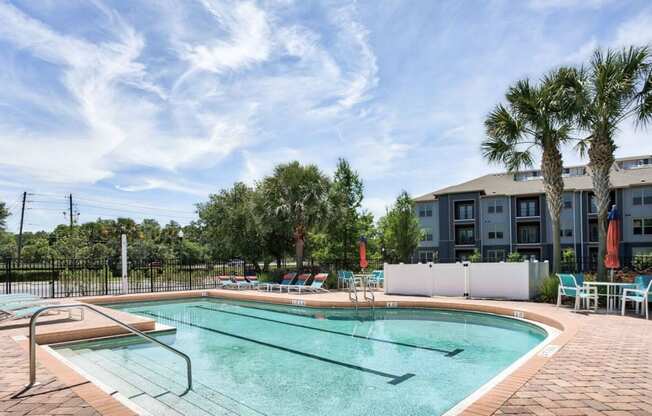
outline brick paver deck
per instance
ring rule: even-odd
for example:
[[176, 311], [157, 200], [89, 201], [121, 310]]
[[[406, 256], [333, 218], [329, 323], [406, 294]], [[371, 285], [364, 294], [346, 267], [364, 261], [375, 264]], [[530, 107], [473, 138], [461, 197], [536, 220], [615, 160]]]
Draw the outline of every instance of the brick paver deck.
[[8, 336], [0, 336], [0, 415], [5, 416], [42, 415], [70, 415], [85, 416], [100, 415], [100, 413], [77, 395], [70, 386], [66, 385], [39, 364], [37, 370], [37, 381], [41, 383], [18, 397], [12, 398], [16, 393], [20, 392], [27, 381], [29, 373], [27, 355], [23, 349]]
[[652, 322], [636, 318], [598, 315], [587, 317], [580, 327], [578, 333], [537, 373], [498, 410], [495, 414], [508, 414], [564, 416], [582, 415], [635, 416], [652, 415]]
[[[652, 415], [652, 322], [635, 317], [622, 317], [614, 315], [582, 315], [549, 305], [520, 302], [481, 301], [444, 298], [424, 298], [376, 294], [377, 306], [383, 306], [386, 301], [399, 302], [402, 307], [444, 307], [460, 309], [471, 309], [511, 315], [513, 311], [523, 312], [526, 318], [540, 321], [564, 330], [553, 343], [562, 347], [550, 358], [539, 353], [462, 412], [470, 416], [505, 415], [536, 415], [567, 416], [580, 415], [633, 416]], [[25, 336], [26, 330], [0, 330], [0, 415], [134, 415], [131, 411], [48, 354], [39, 353], [38, 378], [43, 384], [18, 398], [11, 398], [28, 379], [27, 359], [24, 346], [20, 346], [9, 336], [19, 333]], [[343, 306], [349, 300], [346, 292], [304, 296], [241, 291], [235, 292], [211, 291], [211, 295], [254, 299], [262, 301], [278, 301], [287, 303], [297, 299], [303, 299], [314, 306]], [[162, 297], [180, 296], [180, 294], [151, 294]], [[199, 296], [196, 291], [186, 296]], [[135, 298], [130, 295], [123, 298]]]

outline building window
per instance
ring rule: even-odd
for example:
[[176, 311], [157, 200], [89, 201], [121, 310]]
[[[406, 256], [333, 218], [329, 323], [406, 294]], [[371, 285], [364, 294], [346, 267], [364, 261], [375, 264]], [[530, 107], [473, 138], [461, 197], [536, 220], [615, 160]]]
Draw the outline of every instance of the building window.
[[487, 260], [491, 262], [495, 262], [504, 261], [505, 259], [505, 250], [500, 249], [496, 249], [494, 250], [487, 250]]
[[563, 208], [566, 209], [572, 209], [572, 200], [568, 199], [563, 201]]
[[633, 235], [652, 235], [652, 218], [646, 218], [642, 219], [633, 219]]
[[518, 224], [517, 231], [518, 243], [523, 244], [531, 244], [540, 242], [539, 232], [539, 228], [540, 228], [538, 224]]
[[471, 245], [475, 244], [474, 227], [472, 226], [460, 226], [455, 228], [455, 243], [458, 245]]
[[433, 233], [432, 228], [428, 227], [426, 227], [422, 229], [422, 242], [432, 242], [433, 240]]
[[419, 254], [419, 262], [421, 263], [436, 262], [438, 257], [436, 252], [428, 250], [429, 251], [420, 251]]
[[633, 196], [633, 205], [637, 206], [646, 205], [652, 205], [652, 192], [648, 191], [641, 190], [639, 191], [635, 191], [634, 195]]
[[595, 195], [591, 194], [589, 197], [589, 213], [593, 214], [596, 213], [597, 213], [597, 199]]
[[530, 217], [539, 216], [539, 198], [524, 198], [518, 200], [518, 205], [517, 213], [519, 217]]
[[503, 239], [504, 237], [504, 233], [501, 226], [494, 224], [493, 225], [489, 225], [488, 234], [488, 239]]
[[560, 237], [571, 237], [573, 236], [573, 232], [572, 229], [560, 229]]
[[503, 206], [501, 202], [497, 201], [492, 201], [488, 207], [488, 212], [489, 214], [498, 213], [503, 213]]
[[428, 205], [427, 206], [423, 205], [419, 207], [419, 217], [432, 217], [433, 214], [432, 207]]
[[455, 220], [470, 220], [474, 219], [474, 202], [455, 202]]
[[597, 242], [599, 239], [599, 234], [598, 225], [597, 221], [589, 221], [589, 242]]

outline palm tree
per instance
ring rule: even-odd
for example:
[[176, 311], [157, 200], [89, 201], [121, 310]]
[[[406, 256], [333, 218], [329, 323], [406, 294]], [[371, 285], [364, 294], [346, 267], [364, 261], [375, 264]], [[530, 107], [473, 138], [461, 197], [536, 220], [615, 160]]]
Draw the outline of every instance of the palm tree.
[[275, 168], [272, 176], [265, 178], [262, 184], [262, 189], [265, 196], [268, 209], [274, 211], [280, 220], [289, 222], [292, 226], [293, 236], [295, 244], [297, 267], [301, 269], [303, 262], [305, 241], [308, 230], [324, 218], [327, 210], [327, 195], [330, 184], [328, 178], [314, 165], [303, 166], [295, 161], [290, 163], [279, 165]]
[[575, 112], [578, 126], [589, 135], [578, 143], [578, 149], [582, 155], [588, 154], [598, 217], [599, 246], [598, 253], [598, 277], [605, 280], [606, 272], [604, 261], [606, 250], [607, 220], [610, 203], [610, 172], [615, 161], [614, 155], [616, 148], [615, 135], [620, 125], [628, 118], [634, 118], [638, 125], [646, 125], [652, 118], [652, 65], [650, 49], [646, 47], [632, 47], [619, 51], [608, 50], [604, 52], [597, 50], [594, 54], [587, 69], [577, 70], [574, 85], [577, 100]]
[[551, 216], [553, 244], [553, 271], [558, 272], [560, 268], [561, 254], [560, 229], [560, 215], [563, 203], [562, 197], [564, 189], [561, 146], [571, 139], [570, 134], [572, 126], [567, 116], [569, 107], [571, 101], [564, 92], [562, 80], [569, 76], [567, 69], [559, 69], [544, 77], [538, 85], [532, 85], [527, 79], [519, 81], [508, 89], [506, 94], [507, 106], [498, 104], [485, 121], [487, 138], [482, 144], [483, 157], [491, 162], [503, 164], [509, 172], [516, 172], [523, 168], [528, 168], [534, 166], [534, 152], [540, 152], [544, 187], [548, 210]]

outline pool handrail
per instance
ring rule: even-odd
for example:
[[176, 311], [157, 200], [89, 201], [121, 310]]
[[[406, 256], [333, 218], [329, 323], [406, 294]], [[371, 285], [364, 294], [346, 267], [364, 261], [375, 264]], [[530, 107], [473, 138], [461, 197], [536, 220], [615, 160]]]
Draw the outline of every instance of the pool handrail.
[[160, 346], [169, 351], [182, 357], [186, 361], [187, 388], [180, 396], [187, 394], [192, 388], [192, 365], [190, 357], [181, 351], [164, 343], [126, 323], [121, 321], [98, 309], [88, 304], [81, 303], [50, 305], [41, 308], [32, 315], [29, 326], [29, 354], [30, 376], [29, 384], [25, 385], [27, 390], [36, 384], [36, 322], [41, 313], [51, 309], [78, 308], [86, 308], [112, 321], [128, 331]]

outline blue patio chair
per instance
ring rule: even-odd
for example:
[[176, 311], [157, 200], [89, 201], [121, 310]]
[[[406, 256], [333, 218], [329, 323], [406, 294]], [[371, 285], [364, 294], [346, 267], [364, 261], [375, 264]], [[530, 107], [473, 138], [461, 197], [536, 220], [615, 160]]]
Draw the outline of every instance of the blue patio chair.
[[559, 281], [557, 306], [560, 306], [562, 301], [562, 296], [574, 298], [575, 303], [574, 306], [575, 310], [579, 310], [581, 302], [584, 302], [587, 308], [590, 308], [590, 301], [594, 301], [594, 309], [597, 309], [598, 298], [597, 293], [597, 288], [583, 286], [583, 276], [576, 276], [572, 274], [557, 274]]
[[351, 284], [355, 284], [355, 279], [354, 275], [352, 271], [345, 270], [341, 270], [337, 272], [338, 278], [338, 282], [343, 282], [345, 285], [345, 287], [350, 287]]
[[371, 273], [370, 280], [371, 285], [376, 286], [374, 287], [379, 287], [384, 285], [384, 271], [380, 270], [376, 270]]
[[296, 290], [300, 293], [308, 286], [307, 283], [310, 279], [312, 275], [309, 273], [304, 273], [297, 275], [296, 280], [293, 284], [285, 285], [281, 285], [280, 292], [283, 288], [287, 288], [288, 294], [290, 290]]
[[627, 301], [635, 302], [637, 310], [641, 307], [645, 309], [645, 314], [646, 320], [649, 319], [649, 307], [648, 303], [651, 299], [652, 283], [652, 276], [646, 276], [640, 275], [635, 278], [634, 284], [634, 288], [626, 288], [623, 290], [622, 301], [622, 315], [624, 315]]

